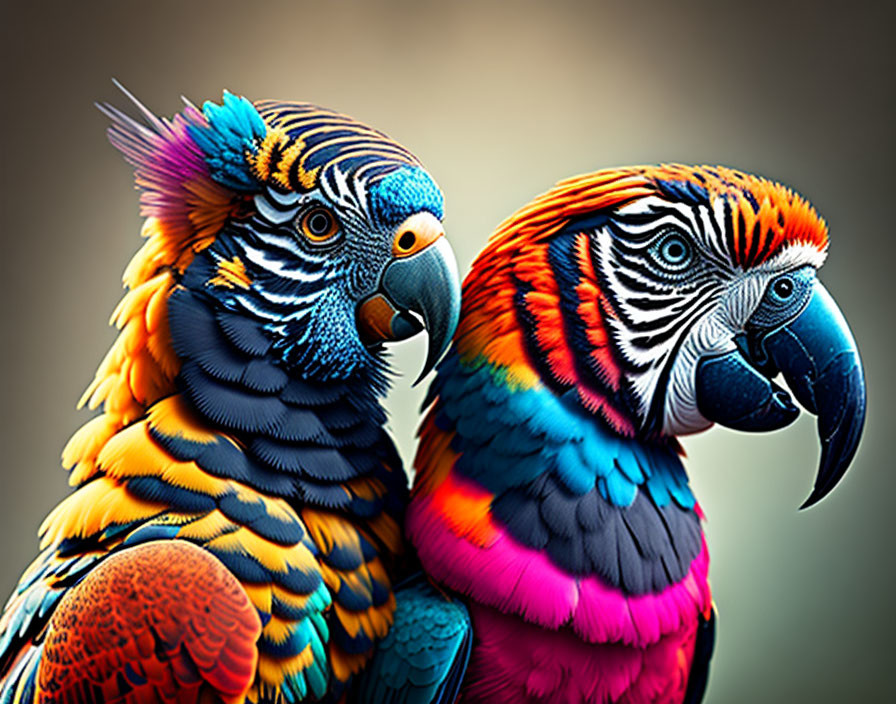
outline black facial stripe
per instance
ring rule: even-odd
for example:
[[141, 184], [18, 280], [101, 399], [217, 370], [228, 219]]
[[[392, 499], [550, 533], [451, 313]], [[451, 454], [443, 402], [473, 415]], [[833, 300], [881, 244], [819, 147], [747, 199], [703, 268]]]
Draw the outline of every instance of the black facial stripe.
[[[746, 251], [746, 256], [743, 261], [747, 262], [747, 266], [751, 266], [758, 249], [760, 229], [761, 229], [759, 220], [757, 219], [753, 226], [751, 235], [749, 238], [749, 245]], [[741, 240], [743, 243], [745, 233], [743, 229], [741, 231]], [[743, 224], [743, 218], [741, 215], [740, 220]]]
[[648, 320], [636, 321], [633, 320], [627, 323], [627, 327], [630, 331], [638, 333], [646, 333], [663, 330], [675, 323], [682, 313], [671, 311], [668, 314]]
[[272, 271], [256, 267], [251, 274], [255, 277], [253, 283], [256, 288], [278, 296], [296, 296], [305, 297], [321, 293], [333, 283], [324, 276], [312, 281], [303, 281], [299, 287], [296, 282], [285, 278]]
[[621, 223], [612, 220], [608, 223], [608, 227], [613, 237], [615, 245], [634, 247], [639, 243], [647, 244], [655, 237], [669, 226], [661, 226], [642, 232], [633, 232], [624, 228]]
[[654, 262], [653, 255], [646, 253], [640, 256], [633, 257], [617, 251], [615, 253], [616, 264], [623, 267], [632, 274], [638, 274], [646, 279], [659, 284], [669, 284], [674, 283], [684, 289], [691, 285], [693, 279], [705, 273], [705, 268], [699, 260], [688, 266], [683, 267], [680, 271], [666, 271], [657, 269], [659, 265]]
[[632, 262], [621, 261], [617, 258], [613, 263], [616, 276], [619, 282], [632, 294], [658, 295], [667, 301], [670, 293], [681, 296], [687, 295], [697, 290], [706, 279], [709, 273], [703, 266], [690, 273], [688, 279], [683, 279], [667, 275], [644, 266], [641, 261]]
[[708, 293], [701, 299], [695, 299], [689, 311], [683, 313], [678, 324], [672, 325], [663, 330], [657, 330], [649, 334], [634, 337], [630, 342], [633, 346], [646, 351], [655, 346], [663, 345], [680, 332], [679, 344], [684, 337], [685, 331], [693, 325], [694, 320], [710, 310], [712, 306], [712, 297]]
[[[716, 296], [721, 288], [716, 281], [711, 278], [707, 278], [699, 282], [699, 286], [695, 286], [695, 295], [691, 298], [694, 300], [700, 300], [707, 296]], [[690, 298], [683, 298], [678, 302], [671, 305], [671, 310], [680, 310], [684, 307], [693, 302]]]
[[284, 232], [287, 227], [292, 232], [292, 223], [288, 222], [279, 225], [271, 223], [260, 216], [253, 216], [248, 222], [243, 224], [245, 228], [255, 233], [272, 234], [270, 235], [284, 236]]
[[673, 233], [677, 233], [690, 242], [691, 238], [689, 234], [691, 232], [690, 225], [686, 228], [681, 227], [677, 224], [666, 222], [659, 222], [656, 227], [640, 232], [627, 230], [618, 223], [611, 223], [609, 228], [613, 236], [613, 244], [615, 249], [634, 254], [649, 249], [660, 237]]
[[[651, 279], [650, 284], [632, 276], [624, 270], [620, 270], [614, 272], [620, 284], [630, 291], [647, 294], [654, 293], [658, 295], [665, 295], [666, 291], [662, 288], [658, 286], [655, 287], [650, 285], [657, 280]], [[605, 288], [610, 289], [613, 287], [606, 287]]]
[[[715, 295], [717, 286], [712, 280], [705, 280], [692, 288], [693, 295], [669, 297], [664, 295], [653, 297], [649, 295], [626, 299], [628, 303], [623, 318], [630, 330], [641, 331], [647, 326], [662, 327], [664, 319], [675, 318], [685, 313], [687, 309], [706, 296]], [[669, 309], [669, 315], [653, 321], [637, 323], [632, 320], [630, 308], [636, 309], [641, 313], [648, 313], [664, 309]]]
[[687, 300], [686, 296], [672, 295], [664, 297], [656, 297], [635, 295], [627, 298], [627, 302], [632, 307], [642, 311], [653, 311], [660, 310], [669, 306], [678, 305]]
[[735, 245], [733, 237], [733, 215], [730, 203], [726, 198], [723, 202], [724, 240], [727, 246], [727, 250], [730, 255], [735, 255]]
[[669, 354], [657, 380], [656, 388], [658, 392], [654, 393], [645, 423], [645, 430], [657, 429], [662, 425], [664, 412], [665, 399], [671, 373], [681, 348], [693, 327], [699, 320], [701, 315], [711, 308], [711, 303], [707, 300], [700, 310], [695, 311], [683, 328], [680, 335]]
[[[303, 249], [298, 243], [298, 238], [295, 234], [265, 227], [257, 227], [258, 230], [251, 228], [243, 228], [242, 234], [245, 238], [243, 245], [244, 254], [248, 248], [270, 254], [269, 259], [274, 259], [280, 262], [285, 271], [303, 271], [313, 275], [326, 268], [325, 262], [321, 257], [305, 258]], [[257, 242], [258, 233], [270, 236], [263, 243]], [[277, 242], [275, 238], [281, 238], [283, 242]]]
[[[715, 216], [714, 211], [707, 207], [699, 211], [707, 217], [699, 217], [695, 218], [698, 232], [702, 242], [708, 246], [704, 248], [704, 255], [713, 262], [725, 270], [730, 271], [731, 267], [722, 244], [725, 240], [723, 233]], [[704, 223], [707, 219], [712, 229], [711, 235], [707, 233]]]
[[622, 224], [641, 225], [667, 217], [671, 217], [681, 223], [684, 228], [690, 230], [693, 225], [692, 219], [684, 212], [680, 209], [673, 206], [668, 206], [660, 204], [650, 204], [651, 212], [646, 214], [615, 214], [614, 219]]

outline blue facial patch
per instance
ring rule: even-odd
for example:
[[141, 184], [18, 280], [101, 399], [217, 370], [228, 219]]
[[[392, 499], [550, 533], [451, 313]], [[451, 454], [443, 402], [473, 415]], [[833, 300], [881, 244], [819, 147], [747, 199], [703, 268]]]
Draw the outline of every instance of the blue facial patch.
[[369, 201], [371, 211], [376, 222], [386, 226], [397, 226], [405, 219], [416, 212], [428, 211], [440, 220], [443, 216], [443, 197], [441, 191], [426, 171], [417, 167], [401, 167], [391, 172], [373, 184], [370, 189]]

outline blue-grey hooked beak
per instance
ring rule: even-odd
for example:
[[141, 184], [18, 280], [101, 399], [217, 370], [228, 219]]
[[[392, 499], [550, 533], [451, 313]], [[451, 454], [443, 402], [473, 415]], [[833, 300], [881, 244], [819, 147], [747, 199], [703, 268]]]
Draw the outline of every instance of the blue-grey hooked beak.
[[[419, 236], [405, 248], [401, 246], [410, 230], [399, 230], [394, 252], [396, 257], [384, 268], [378, 291], [363, 301], [358, 310], [359, 328], [365, 342], [369, 344], [407, 339], [425, 328], [429, 335], [427, 355], [422, 372], [414, 383], [418, 383], [431, 371], [450, 343], [459, 320], [461, 295], [458, 270], [453, 252], [444, 235], [432, 234]], [[422, 317], [422, 325], [410, 312]]]
[[814, 270], [805, 269], [777, 277], [771, 283], [762, 302], [748, 323], [745, 336], [737, 341], [740, 349], [700, 360], [697, 370], [697, 408], [709, 420], [740, 430], [765, 431], [784, 427], [796, 418], [798, 411], [785, 391], [770, 379], [780, 372], [797, 400], [810, 412], [817, 415], [822, 452], [813, 491], [800, 508], [806, 508], [818, 502], [833, 489], [845, 473], [857, 449], [865, 420], [866, 396], [863, 369], [856, 343], [847, 323], [832, 297], [815, 277]]

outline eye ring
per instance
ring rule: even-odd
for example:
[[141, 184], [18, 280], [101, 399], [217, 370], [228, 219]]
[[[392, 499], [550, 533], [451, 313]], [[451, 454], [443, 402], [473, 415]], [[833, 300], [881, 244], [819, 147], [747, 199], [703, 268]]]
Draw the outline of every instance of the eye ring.
[[785, 275], [775, 280], [772, 285], [770, 290], [777, 299], [782, 302], [786, 302], [791, 297], [794, 292], [795, 287], [793, 281], [790, 277]]
[[683, 269], [693, 260], [693, 248], [685, 236], [677, 231], [666, 233], [651, 249], [655, 258], [662, 267], [676, 271]]
[[332, 243], [340, 231], [339, 224], [333, 213], [328, 209], [322, 206], [317, 206], [310, 209], [301, 216], [298, 228], [305, 239], [315, 245], [319, 245]]

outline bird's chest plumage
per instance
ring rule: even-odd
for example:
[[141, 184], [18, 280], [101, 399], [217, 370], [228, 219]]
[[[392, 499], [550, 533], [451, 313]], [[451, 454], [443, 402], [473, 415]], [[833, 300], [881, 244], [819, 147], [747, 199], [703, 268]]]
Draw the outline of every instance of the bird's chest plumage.
[[[274, 612], [259, 641], [260, 656], [271, 655], [272, 682], [313, 661], [342, 683], [363, 666], [376, 640], [387, 632], [394, 606], [391, 569], [402, 546], [398, 530], [406, 494], [406, 482], [395, 447], [381, 427], [386, 418], [369, 386], [356, 380], [317, 382], [289, 374], [271, 358], [271, 342], [258, 323], [224, 309], [212, 309], [186, 288], [173, 293], [169, 303], [172, 342], [182, 362], [180, 378], [185, 397], [202, 417], [225, 431], [238, 448], [230, 463], [198, 448], [192, 450], [194, 460], [212, 475], [232, 473], [251, 490], [284, 500], [307, 533], [303, 540], [315, 563], [295, 572], [299, 595], [312, 602], [320, 589], [321, 602], [316, 611], [300, 599], [283, 609], [280, 624]], [[256, 582], [251, 563], [267, 553], [258, 547], [244, 556], [230, 555], [225, 562], [242, 582]], [[322, 644], [329, 641], [325, 658], [303, 632], [320, 630]], [[167, 437], [167, 449], [174, 454], [189, 452], [176, 434]], [[332, 601], [325, 628], [315, 617]], [[309, 690], [319, 695], [321, 688], [309, 680]], [[283, 667], [284, 658], [293, 658], [294, 664]]]
[[706, 554], [698, 511], [673, 448], [646, 445], [615, 436], [568, 402], [542, 389], [509, 389], [497, 382], [489, 365], [464, 365], [448, 360], [435, 387], [436, 405], [423, 429], [414, 497], [408, 512], [407, 528], [427, 571], [449, 587], [468, 596], [477, 636], [466, 693], [470, 701], [483, 701], [500, 691], [513, 693], [507, 701], [620, 701], [622, 691], [669, 692], [654, 701], [680, 701], [699, 616], [710, 608]]
[[641, 647], [620, 643], [588, 643], [568, 629], [550, 630], [480, 604], [471, 604], [470, 611], [477, 639], [471, 658], [460, 702], [555, 704], [603, 702], [650, 702], [654, 704], [680, 704], [685, 697], [696, 637], [697, 623], [695, 619], [664, 635], [654, 643]]
[[315, 382], [286, 372], [270, 354], [271, 342], [257, 323], [224, 308], [185, 288], [174, 287], [168, 298], [170, 341], [180, 367], [169, 388], [135, 421], [113, 434], [98, 450], [95, 476], [59, 506], [46, 523], [45, 540], [49, 548], [34, 580], [37, 598], [54, 604], [63, 593], [54, 586], [57, 576], [75, 568], [88, 570], [105, 555], [141, 547], [154, 541], [188, 541], [211, 553], [241, 585], [261, 619], [256, 678], [249, 701], [300, 700], [339, 692], [370, 656], [376, 640], [387, 633], [395, 606], [392, 571], [402, 546], [399, 528], [406, 495], [406, 480], [395, 448], [381, 426], [386, 419], [371, 390], [360, 383]]

